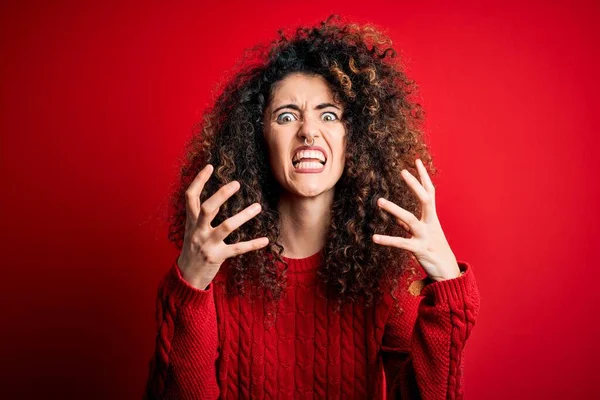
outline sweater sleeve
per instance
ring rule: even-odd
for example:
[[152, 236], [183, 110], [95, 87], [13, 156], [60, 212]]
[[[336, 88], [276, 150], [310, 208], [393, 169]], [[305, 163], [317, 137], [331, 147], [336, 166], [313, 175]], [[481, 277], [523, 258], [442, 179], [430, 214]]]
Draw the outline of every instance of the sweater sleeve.
[[205, 290], [196, 289], [185, 281], [175, 259], [171, 267], [159, 283], [156, 309], [157, 331], [155, 352], [149, 364], [149, 375], [143, 400], [166, 399], [216, 399], [220, 395], [217, 380], [218, 343], [217, 320], [212, 281]]
[[457, 278], [425, 284], [421, 280], [412, 282], [409, 289], [401, 291], [398, 296], [401, 311], [392, 310], [388, 317], [382, 343], [382, 355], [386, 377], [387, 399], [421, 399], [425, 400], [460, 399], [464, 397], [463, 365], [465, 344], [475, 324], [480, 306], [480, 298], [472, 268], [468, 263], [459, 262], [459, 268], [463, 273]]

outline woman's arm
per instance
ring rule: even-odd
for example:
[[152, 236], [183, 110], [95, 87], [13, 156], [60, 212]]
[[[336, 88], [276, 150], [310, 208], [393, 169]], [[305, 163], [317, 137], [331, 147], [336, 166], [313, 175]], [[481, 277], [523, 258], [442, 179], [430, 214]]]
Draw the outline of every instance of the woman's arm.
[[421, 399], [425, 400], [448, 399], [461, 399], [464, 395], [463, 368], [464, 346], [475, 324], [480, 306], [480, 299], [472, 269], [468, 263], [459, 262], [460, 269], [463, 274], [456, 278], [430, 283], [423, 286], [421, 281], [416, 281], [411, 284], [410, 291], [405, 289], [398, 296], [402, 312], [392, 310], [388, 318], [382, 344], [382, 354], [386, 376], [387, 399]]
[[156, 315], [158, 327], [155, 352], [150, 363], [150, 369], [144, 400], [165, 399], [216, 399], [220, 395], [217, 381], [218, 339], [217, 322], [212, 283], [203, 291], [188, 284], [183, 278], [176, 261], [159, 283]]

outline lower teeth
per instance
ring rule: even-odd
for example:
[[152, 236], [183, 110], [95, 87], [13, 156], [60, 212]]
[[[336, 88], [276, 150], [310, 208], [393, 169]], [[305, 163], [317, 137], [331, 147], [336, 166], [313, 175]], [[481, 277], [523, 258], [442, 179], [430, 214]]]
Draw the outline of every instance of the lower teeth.
[[299, 162], [301, 163], [297, 163], [295, 166], [296, 169], [318, 169], [322, 167], [323, 165], [319, 163], [315, 162]]

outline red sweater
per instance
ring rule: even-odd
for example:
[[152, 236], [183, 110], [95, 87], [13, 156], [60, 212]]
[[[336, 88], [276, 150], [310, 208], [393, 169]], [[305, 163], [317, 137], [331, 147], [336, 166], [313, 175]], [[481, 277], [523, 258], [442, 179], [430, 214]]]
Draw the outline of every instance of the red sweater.
[[[195, 289], [183, 279], [176, 261], [159, 284], [157, 306], [158, 331], [155, 354], [152, 358], [145, 399], [294, 399], [380, 399], [386, 397], [390, 399], [459, 399], [463, 397], [463, 367], [465, 342], [471, 333], [479, 310], [479, 295], [472, 269], [467, 263], [458, 262], [463, 275], [453, 279], [417, 286], [423, 281], [414, 281], [410, 291], [405, 287], [398, 294], [402, 313], [394, 310], [390, 296], [385, 296], [384, 301], [368, 309], [360, 304], [348, 304], [338, 313], [324, 295], [323, 285], [317, 282], [316, 270], [321, 260], [321, 253], [302, 259], [283, 258], [289, 263], [287, 288], [275, 311], [269, 309], [261, 297], [250, 302], [248, 297], [227, 297], [225, 291], [226, 262], [206, 290]], [[427, 277], [423, 269], [419, 278]]]

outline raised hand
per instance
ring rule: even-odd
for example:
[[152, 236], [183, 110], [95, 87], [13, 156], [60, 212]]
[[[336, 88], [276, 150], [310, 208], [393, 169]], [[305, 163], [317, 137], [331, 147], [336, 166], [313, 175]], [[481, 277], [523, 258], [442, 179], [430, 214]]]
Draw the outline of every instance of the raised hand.
[[421, 160], [417, 158], [416, 163], [421, 182], [406, 170], [401, 170], [401, 175], [418, 198], [422, 206], [422, 215], [419, 220], [411, 213], [388, 200], [379, 197], [377, 202], [378, 206], [395, 217], [397, 222], [414, 236], [407, 238], [375, 234], [372, 238], [374, 242], [382, 245], [395, 247], [408, 250], [412, 253], [432, 280], [438, 281], [455, 278], [461, 274], [456, 258], [451, 249], [442, 230], [435, 208], [435, 190], [430, 178]]
[[183, 277], [191, 285], [204, 291], [216, 275], [223, 262], [228, 258], [265, 247], [269, 243], [268, 238], [264, 237], [232, 244], [227, 244], [223, 241], [230, 233], [262, 211], [259, 203], [254, 203], [238, 213], [222, 222], [219, 226], [212, 228], [211, 223], [226, 200], [230, 198], [240, 187], [239, 182], [233, 181], [223, 186], [208, 199], [200, 204], [200, 195], [213, 170], [213, 166], [209, 164], [197, 175], [186, 191], [186, 224], [183, 247], [177, 262]]

